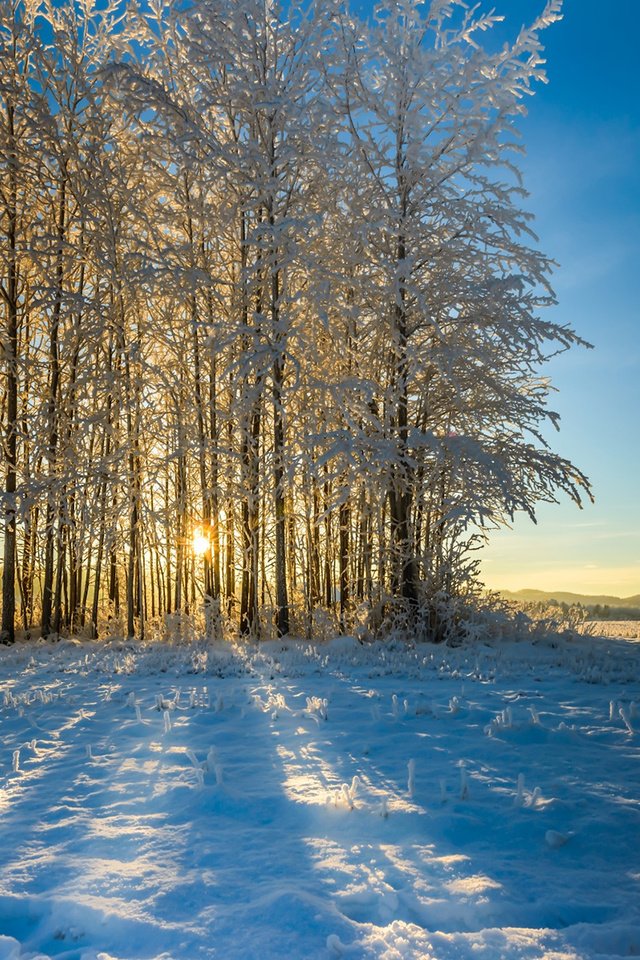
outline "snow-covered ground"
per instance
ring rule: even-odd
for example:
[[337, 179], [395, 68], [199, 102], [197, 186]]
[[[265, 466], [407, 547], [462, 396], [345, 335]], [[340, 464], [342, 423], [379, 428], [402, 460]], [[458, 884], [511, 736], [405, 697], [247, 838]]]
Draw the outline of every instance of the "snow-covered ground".
[[366, 646], [344, 637], [317, 648], [272, 643], [256, 648], [73, 643], [23, 644], [0, 652], [0, 820], [0, 959], [125, 960], [148, 958], [244, 960], [348, 958], [459, 960], [614, 958], [640, 955], [640, 707], [640, 643], [585, 637], [572, 641], [473, 646], [469, 648]]

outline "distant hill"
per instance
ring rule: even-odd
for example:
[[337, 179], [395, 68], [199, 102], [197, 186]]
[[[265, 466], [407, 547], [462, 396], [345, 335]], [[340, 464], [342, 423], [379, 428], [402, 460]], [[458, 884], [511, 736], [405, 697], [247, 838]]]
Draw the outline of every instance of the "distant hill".
[[619, 609], [621, 608], [640, 609], [640, 594], [626, 598], [604, 595], [585, 595], [563, 591], [556, 591], [552, 592], [530, 589], [524, 589], [517, 591], [498, 591], [506, 599], [518, 602], [536, 602], [547, 603], [554, 599], [559, 603], [566, 603], [570, 605], [575, 605], [579, 604], [585, 607], [606, 606]]

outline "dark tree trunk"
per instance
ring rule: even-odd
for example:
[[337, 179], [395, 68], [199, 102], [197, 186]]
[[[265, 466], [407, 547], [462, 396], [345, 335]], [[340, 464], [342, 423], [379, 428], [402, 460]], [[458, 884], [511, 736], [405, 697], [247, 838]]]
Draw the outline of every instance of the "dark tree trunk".
[[5, 643], [13, 643], [15, 639], [16, 527], [17, 453], [18, 413], [18, 278], [17, 255], [17, 163], [14, 122], [14, 107], [9, 103], [7, 110], [7, 122], [9, 137], [9, 156], [8, 255], [7, 289], [3, 288], [7, 319], [5, 350], [7, 402], [6, 429], [4, 444], [4, 455], [6, 467], [5, 479], [4, 556], [2, 595], [3, 600], [0, 639]]

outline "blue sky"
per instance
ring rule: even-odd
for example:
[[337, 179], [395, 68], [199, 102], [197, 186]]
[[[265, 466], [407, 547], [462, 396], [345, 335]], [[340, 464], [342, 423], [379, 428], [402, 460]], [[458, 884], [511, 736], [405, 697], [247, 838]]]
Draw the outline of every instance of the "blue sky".
[[[596, 502], [580, 511], [571, 503], [540, 507], [537, 527], [523, 517], [509, 530], [495, 534], [484, 554], [483, 573], [489, 587], [512, 589], [527, 587], [629, 596], [640, 592], [640, 140], [640, 82], [637, 69], [637, 32], [640, 27], [640, 4], [635, 0], [616, 2], [614, 17], [599, 0], [565, 0], [563, 21], [545, 31], [548, 84], [540, 87], [521, 126], [528, 153], [522, 164], [542, 248], [560, 263], [554, 283], [559, 302], [554, 318], [571, 324], [596, 349], [571, 351], [546, 366], [558, 391], [552, 403], [562, 416], [561, 433], [549, 436], [554, 448], [577, 464], [592, 480]], [[497, 0], [495, 7], [517, 26], [531, 19], [543, 4], [529, 0]]]

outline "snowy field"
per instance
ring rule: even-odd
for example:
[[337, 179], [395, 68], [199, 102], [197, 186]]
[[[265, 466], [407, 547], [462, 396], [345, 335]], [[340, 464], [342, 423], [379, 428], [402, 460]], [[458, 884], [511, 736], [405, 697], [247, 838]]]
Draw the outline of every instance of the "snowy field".
[[477, 646], [471, 649], [364, 647], [345, 637], [315, 649], [302, 645], [264, 644], [260, 649], [88, 643], [26, 644], [0, 651], [2, 738], [0, 756], [0, 960], [151, 960], [245, 960], [347, 958], [458, 960], [616, 958], [640, 955], [640, 706], [640, 643], [585, 637], [574, 641]]
[[588, 632], [593, 635], [611, 637], [634, 639], [640, 639], [640, 621], [636, 620], [618, 621], [610, 620], [608, 621], [587, 621], [586, 627]]

